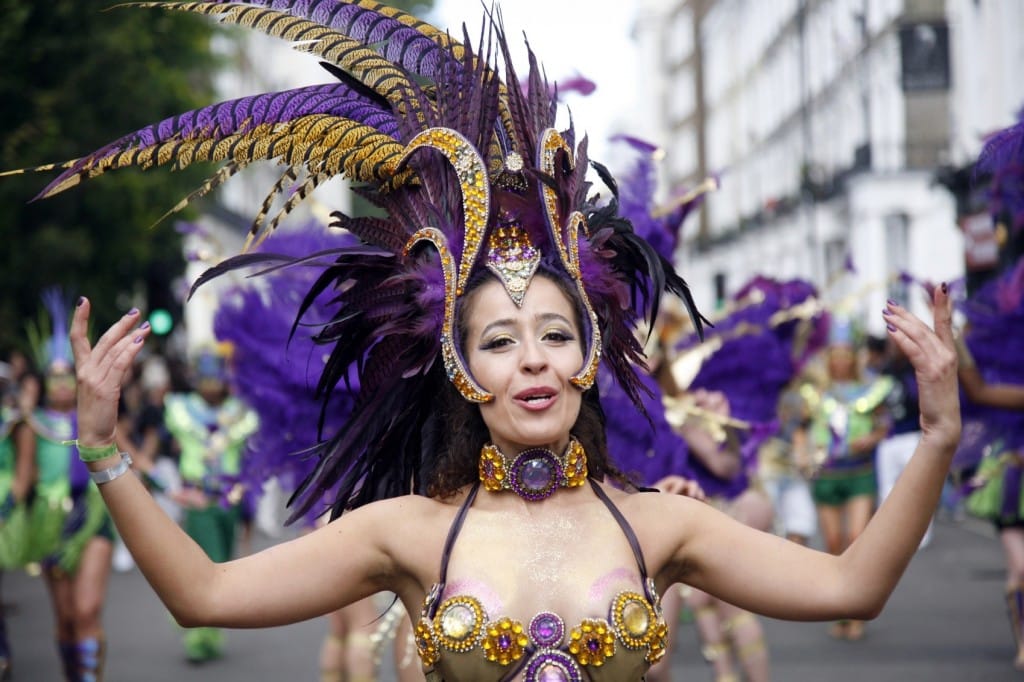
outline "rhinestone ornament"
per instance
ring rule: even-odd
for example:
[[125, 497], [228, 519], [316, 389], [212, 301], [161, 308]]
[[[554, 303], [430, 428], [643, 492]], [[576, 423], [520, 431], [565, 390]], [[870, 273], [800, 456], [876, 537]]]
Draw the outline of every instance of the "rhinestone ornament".
[[524, 631], [521, 623], [506, 617], [496, 622], [487, 625], [481, 646], [487, 660], [505, 666], [522, 658], [529, 641]]
[[476, 644], [483, 629], [485, 614], [479, 601], [470, 596], [455, 596], [447, 599], [441, 604], [434, 618], [433, 627], [435, 636], [440, 646], [451, 651], [464, 652], [471, 650]]
[[544, 448], [532, 448], [519, 453], [510, 464], [507, 458], [494, 444], [488, 444], [482, 449], [479, 461], [479, 477], [485, 489], [492, 492], [510, 490], [527, 501], [538, 501], [549, 498], [559, 487], [579, 487], [585, 482], [588, 471], [585, 451], [577, 439], [573, 438], [560, 458]]
[[557, 650], [546, 650], [539, 652], [532, 657], [527, 664], [524, 673], [524, 682], [582, 682], [582, 671], [574, 659], [564, 652]]
[[560, 645], [565, 633], [565, 627], [561, 618], [556, 614], [549, 612], [543, 612], [535, 616], [531, 621], [528, 629], [531, 640], [539, 647], [556, 647]]

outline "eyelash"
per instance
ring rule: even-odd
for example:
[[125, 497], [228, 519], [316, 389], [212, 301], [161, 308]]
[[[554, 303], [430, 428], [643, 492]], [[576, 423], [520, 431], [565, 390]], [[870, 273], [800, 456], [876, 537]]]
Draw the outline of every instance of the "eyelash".
[[[547, 340], [552, 340], [558, 343], [565, 343], [573, 341], [575, 337], [570, 333], [558, 330], [551, 330], [543, 334], [542, 339]], [[481, 350], [491, 350], [503, 347], [513, 342], [513, 338], [506, 336], [499, 336], [481, 345]]]

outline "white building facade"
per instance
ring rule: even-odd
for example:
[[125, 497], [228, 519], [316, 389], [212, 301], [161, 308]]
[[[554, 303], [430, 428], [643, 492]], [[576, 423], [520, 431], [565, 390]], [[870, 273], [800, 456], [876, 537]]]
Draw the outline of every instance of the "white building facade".
[[[222, 69], [215, 83], [218, 101], [316, 84], [331, 82], [334, 78], [319, 66], [315, 57], [295, 50], [288, 42], [252, 30], [240, 35], [218, 36], [213, 49], [232, 66]], [[248, 167], [217, 190], [215, 205], [209, 205], [199, 220], [199, 230], [186, 236], [183, 247], [188, 262], [185, 277], [187, 284], [193, 282], [210, 266], [241, 252], [247, 232], [270, 190], [282, 175], [285, 168], [268, 162]], [[245, 274], [239, 272], [225, 275], [202, 286], [184, 307], [187, 348], [192, 349], [214, 343], [213, 320], [226, 288], [238, 285]], [[313, 219], [327, 226], [331, 210], [348, 210], [350, 202], [341, 180], [335, 179], [318, 188], [278, 229], [285, 230]], [[276, 215], [283, 202], [278, 200], [269, 213], [266, 222]]]
[[653, 131], [667, 152], [665, 170], [669, 183], [692, 185], [708, 174], [721, 175], [721, 189], [709, 197], [699, 221], [686, 226], [685, 244], [677, 254], [678, 265], [704, 308], [711, 311], [755, 274], [812, 280], [832, 303], [839, 301], [873, 333], [880, 333], [885, 298], [897, 298], [924, 314], [922, 297], [898, 282], [901, 272], [934, 282], [955, 280], [964, 274], [964, 243], [954, 194], [935, 181], [937, 168], [970, 162], [980, 150], [983, 134], [1012, 123], [1016, 109], [1024, 103], [1024, 82], [1017, 75], [1024, 64], [1018, 33], [1024, 22], [1024, 3], [1011, 0], [648, 0], [638, 14], [637, 38], [649, 60], [647, 70], [659, 74]]

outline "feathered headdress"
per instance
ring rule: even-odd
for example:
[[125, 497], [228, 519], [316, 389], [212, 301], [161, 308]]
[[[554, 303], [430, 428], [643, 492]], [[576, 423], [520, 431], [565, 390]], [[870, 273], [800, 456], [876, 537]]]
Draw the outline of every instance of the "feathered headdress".
[[[384, 211], [385, 216], [360, 218], [335, 213], [335, 224], [353, 232], [364, 244], [332, 251], [333, 264], [323, 270], [300, 306], [301, 316], [323, 292], [334, 291], [338, 313], [320, 329], [316, 340], [332, 346], [317, 388], [323, 399], [357, 366], [360, 389], [355, 410], [340, 432], [323, 446], [318, 466], [300, 490], [299, 515], [326, 489], [339, 485], [335, 512], [421, 487], [420, 474], [435, 445], [438, 384], [448, 378], [468, 401], [485, 402], [493, 398], [472, 377], [461, 354], [456, 317], [460, 301], [483, 271], [494, 273], [517, 303], [537, 271], [563, 280], [578, 298], [585, 339], [585, 364], [571, 380], [583, 391], [592, 386], [601, 358], [638, 406], [640, 386], [632, 365], [642, 361], [642, 348], [631, 331], [640, 314], [656, 315], [663, 289], [682, 297], [698, 329], [702, 320], [681, 277], [617, 213], [616, 200], [601, 205], [589, 198], [587, 142], [554, 127], [557, 101], [531, 52], [527, 77], [521, 82], [514, 70], [499, 17], [487, 15], [475, 50], [464, 28], [463, 43], [410, 15], [370, 0], [252, 0], [247, 2], [147, 3], [143, 5], [202, 13], [294, 42], [296, 49], [317, 55], [335, 82], [232, 100], [175, 116], [132, 133], [82, 158], [62, 165], [64, 171], [40, 195], [49, 196], [105, 171], [128, 166], [185, 165], [198, 161], [221, 161], [221, 168], [187, 200], [205, 193], [252, 162], [272, 159], [286, 167], [254, 221], [251, 240], [267, 233], [314, 188], [335, 174], [360, 183], [356, 191]], [[245, 253], [212, 270], [202, 281], [230, 268], [296, 259]], [[290, 193], [278, 215], [266, 221], [275, 198]], [[593, 165], [614, 194], [614, 183], [601, 165]]]
[[65, 293], [56, 286], [44, 290], [41, 295], [43, 306], [37, 323], [28, 323], [26, 331], [33, 356], [33, 360], [39, 370], [45, 373], [57, 371], [70, 372], [73, 367], [73, 361], [69, 335], [70, 309]]

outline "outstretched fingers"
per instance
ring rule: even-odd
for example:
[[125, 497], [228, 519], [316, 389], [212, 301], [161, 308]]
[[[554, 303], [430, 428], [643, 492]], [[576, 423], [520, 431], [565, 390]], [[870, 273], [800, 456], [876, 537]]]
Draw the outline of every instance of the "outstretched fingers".
[[932, 300], [933, 305], [934, 331], [914, 315], [891, 300], [883, 312], [889, 335], [904, 353], [914, 367], [919, 388], [919, 403], [922, 431], [940, 438], [945, 442], [955, 442], [959, 437], [960, 425], [956, 370], [957, 364], [951, 323], [952, 309], [947, 286], [935, 287]]
[[[948, 297], [940, 303], [936, 300], [935, 315], [937, 329], [934, 331], [912, 313], [893, 301], [889, 301], [883, 313], [889, 335], [900, 348], [918, 371], [929, 374], [937, 368], [929, 367], [936, 362], [941, 363], [946, 350], [952, 350], [951, 333], [948, 316]], [[939, 329], [943, 329], [950, 340], [948, 344], [943, 338]], [[945, 322], [942, 318], [943, 311], [947, 311]]]
[[105, 444], [113, 441], [117, 418], [117, 408], [121, 386], [128, 374], [150, 331], [148, 323], [135, 327], [140, 314], [134, 309], [127, 313], [101, 336], [94, 346], [90, 347], [87, 334], [90, 305], [86, 299], [81, 299], [75, 311], [71, 329], [71, 342], [76, 364], [78, 383], [78, 407], [79, 441], [86, 445]]

